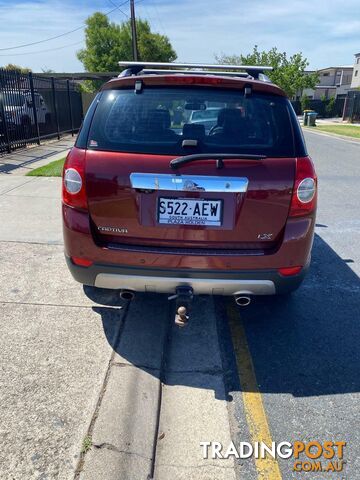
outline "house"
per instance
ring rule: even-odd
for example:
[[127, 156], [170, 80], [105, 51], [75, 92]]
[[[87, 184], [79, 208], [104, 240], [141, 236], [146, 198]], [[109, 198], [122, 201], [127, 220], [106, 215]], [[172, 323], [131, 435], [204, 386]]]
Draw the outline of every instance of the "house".
[[351, 87], [351, 83], [353, 74], [353, 66], [340, 66], [338, 67], [331, 67], [319, 70], [318, 72], [319, 76], [319, 83], [315, 88], [314, 99], [320, 99], [325, 96], [327, 98], [335, 97], [336, 98], [346, 98], [347, 94]]
[[[304, 89], [303, 94], [307, 95], [309, 99], [319, 100], [324, 97], [327, 98], [335, 97], [337, 99], [346, 98], [347, 94], [351, 87], [354, 67], [352, 66], [332, 66], [317, 71], [319, 78], [319, 82], [314, 89]], [[360, 71], [360, 64], [359, 69]]]
[[355, 63], [354, 63], [352, 79], [351, 84], [351, 89], [359, 89], [360, 87], [360, 53], [356, 53], [358, 54], [355, 54]]

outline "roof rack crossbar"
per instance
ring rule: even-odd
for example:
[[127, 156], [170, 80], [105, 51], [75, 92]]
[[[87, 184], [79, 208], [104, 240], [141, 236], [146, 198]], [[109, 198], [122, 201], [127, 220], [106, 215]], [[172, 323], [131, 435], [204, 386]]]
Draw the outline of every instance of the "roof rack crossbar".
[[143, 69], [141, 73], [148, 74], [183, 74], [190, 73], [196, 75], [196, 74], [201, 75], [205, 74], [210, 75], [236, 76], [243, 77], [249, 77], [248, 73], [244, 72], [228, 72], [224, 71], [206, 70], [191, 70], [181, 69], [177, 70], [173, 69], [168, 70], [164, 69]]
[[[182, 70], [181, 74], [187, 72], [195, 73], [194, 70], [198, 73], [206, 73], [210, 74], [210, 70], [215, 70], [217, 75], [226, 72], [235, 76], [235, 72], [243, 71], [257, 80], [261, 74], [272, 70], [272, 67], [268, 66], [235, 65], [229, 64], [228, 65], [216, 64], [180, 63], [160, 62], [145, 62], [125, 61], [121, 61], [117, 63], [126, 69], [121, 74], [121, 76], [136, 75], [145, 69], [173, 69]], [[208, 72], [199, 71], [199, 69], [205, 70]]]

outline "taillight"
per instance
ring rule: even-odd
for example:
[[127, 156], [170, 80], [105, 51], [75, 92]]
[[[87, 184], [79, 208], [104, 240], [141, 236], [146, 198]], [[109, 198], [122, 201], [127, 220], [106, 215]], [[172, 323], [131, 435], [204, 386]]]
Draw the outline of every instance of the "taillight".
[[316, 209], [317, 193], [317, 179], [313, 163], [309, 157], [296, 158], [296, 172], [294, 185], [289, 216], [294, 217], [306, 215], [310, 213]]
[[64, 203], [69, 206], [87, 211], [87, 199], [85, 185], [85, 159], [86, 151], [75, 147], [73, 147], [67, 156], [64, 166], [63, 173], [62, 198]]
[[302, 266], [294, 266], [292, 267], [287, 267], [279, 268], [278, 271], [282, 276], [290, 276], [298, 274], [302, 270]]
[[74, 264], [80, 266], [84, 267], [88, 267], [92, 265], [93, 263], [94, 262], [85, 258], [80, 257], [76, 257], [72, 256], [71, 259]]

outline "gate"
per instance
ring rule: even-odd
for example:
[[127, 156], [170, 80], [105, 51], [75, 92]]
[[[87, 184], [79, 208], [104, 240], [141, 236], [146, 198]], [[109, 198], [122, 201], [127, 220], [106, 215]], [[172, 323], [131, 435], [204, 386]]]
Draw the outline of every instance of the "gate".
[[352, 123], [356, 122], [360, 122], [360, 91], [355, 90], [348, 92], [348, 97], [346, 98], [343, 116], [343, 120], [347, 120]]

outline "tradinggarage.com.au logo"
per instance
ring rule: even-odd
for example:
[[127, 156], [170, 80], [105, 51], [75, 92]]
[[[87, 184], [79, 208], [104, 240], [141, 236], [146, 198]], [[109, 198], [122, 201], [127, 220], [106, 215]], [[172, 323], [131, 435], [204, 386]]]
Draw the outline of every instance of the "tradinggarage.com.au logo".
[[288, 442], [272, 442], [270, 446], [263, 442], [255, 442], [252, 444], [248, 442], [241, 442], [236, 446], [232, 441], [226, 448], [219, 442], [199, 442], [202, 448], [203, 458], [222, 459], [232, 458], [243, 459], [254, 457], [256, 459], [264, 459], [265, 457], [287, 459], [294, 458], [293, 470], [297, 472], [342, 472], [345, 462], [343, 459], [346, 442], [342, 441], [326, 441], [322, 443], [315, 441], [306, 442], [296, 441], [292, 443]]

